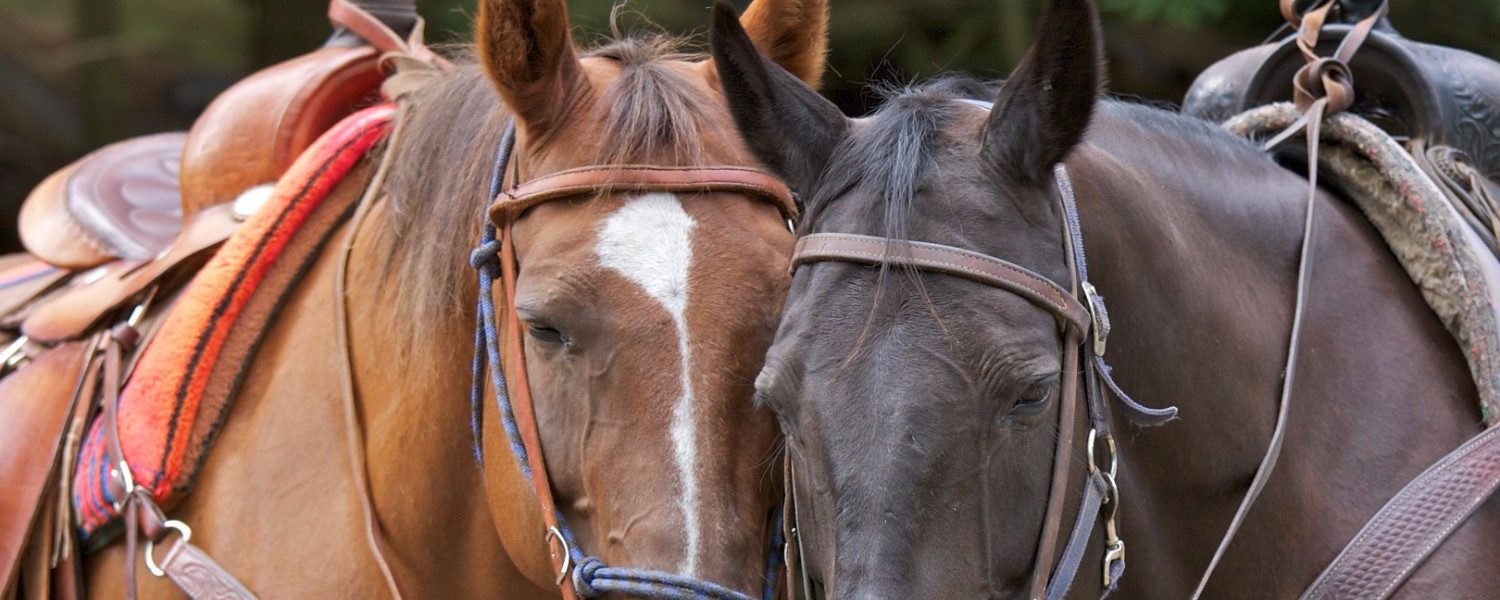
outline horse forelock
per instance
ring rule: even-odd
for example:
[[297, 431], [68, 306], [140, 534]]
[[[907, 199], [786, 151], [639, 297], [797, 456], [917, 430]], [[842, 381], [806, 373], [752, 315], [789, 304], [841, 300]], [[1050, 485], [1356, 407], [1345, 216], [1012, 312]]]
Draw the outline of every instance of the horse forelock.
[[[394, 233], [400, 242], [392, 246], [390, 282], [399, 282], [398, 314], [410, 315], [407, 337], [427, 335], [431, 323], [463, 324], [472, 309], [474, 290], [466, 258], [486, 217], [489, 184], [500, 134], [510, 116], [468, 48], [457, 58], [458, 66], [416, 95], [399, 146], [388, 149], [395, 154], [388, 187]], [[717, 91], [691, 77], [703, 55], [683, 50], [692, 44], [689, 39], [657, 34], [618, 35], [584, 54], [585, 69], [616, 69], [602, 89], [592, 90], [592, 102], [570, 100], [566, 119], [589, 126], [573, 129], [582, 135], [547, 140], [548, 145], [583, 153], [573, 161], [592, 165], [692, 165], [749, 162], [724, 110], [711, 99]]]

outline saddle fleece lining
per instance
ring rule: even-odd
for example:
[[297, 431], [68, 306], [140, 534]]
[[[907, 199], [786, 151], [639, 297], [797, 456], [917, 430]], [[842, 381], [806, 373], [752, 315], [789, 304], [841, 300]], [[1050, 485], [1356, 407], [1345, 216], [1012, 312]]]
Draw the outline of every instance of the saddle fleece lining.
[[[1500, 332], [1493, 298], [1499, 282], [1493, 265], [1488, 273], [1483, 265], [1495, 263], [1493, 258], [1483, 256], [1468, 227], [1439, 186], [1423, 171], [1412, 155], [1381, 129], [1356, 115], [1340, 113], [1326, 119], [1321, 129], [1320, 174], [1331, 187], [1342, 190], [1375, 228], [1463, 352], [1479, 393], [1479, 410], [1486, 425], [1493, 425], [1500, 413]], [[1302, 116], [1292, 104], [1284, 103], [1258, 107], [1231, 119], [1223, 126], [1233, 133], [1254, 140], [1271, 139]]]

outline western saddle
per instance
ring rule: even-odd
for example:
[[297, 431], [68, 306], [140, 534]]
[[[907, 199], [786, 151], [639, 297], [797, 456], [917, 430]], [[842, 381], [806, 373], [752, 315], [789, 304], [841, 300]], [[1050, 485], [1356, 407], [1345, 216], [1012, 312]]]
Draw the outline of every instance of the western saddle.
[[[1409, 149], [1428, 174], [1454, 198], [1461, 214], [1493, 253], [1500, 254], [1500, 205], [1495, 200], [1500, 192], [1494, 181], [1500, 177], [1500, 103], [1500, 62], [1462, 50], [1414, 41], [1404, 37], [1383, 16], [1348, 65], [1355, 92], [1354, 103], [1347, 109], [1379, 126]], [[1190, 87], [1181, 111], [1219, 123], [1254, 107], [1292, 100], [1294, 74], [1306, 64], [1291, 34], [1232, 55], [1207, 68]], [[1383, 0], [1340, 0], [1318, 40], [1317, 54], [1328, 57], [1348, 37], [1355, 23], [1377, 12]]]
[[[109, 144], [51, 175], [27, 197], [20, 215], [20, 235], [29, 256], [0, 257], [0, 489], [0, 599], [82, 596], [77, 528], [68, 488], [82, 426], [101, 412], [106, 382], [99, 381], [102, 342], [120, 322], [147, 340], [171, 298], [224, 240], [269, 197], [272, 185], [323, 132], [356, 111], [381, 101], [393, 53], [419, 51], [433, 61], [441, 61], [420, 45], [420, 25], [413, 0], [331, 0], [329, 15], [335, 31], [322, 48], [251, 74], [218, 96], [188, 131], [150, 135]], [[133, 356], [122, 362], [127, 376]]]

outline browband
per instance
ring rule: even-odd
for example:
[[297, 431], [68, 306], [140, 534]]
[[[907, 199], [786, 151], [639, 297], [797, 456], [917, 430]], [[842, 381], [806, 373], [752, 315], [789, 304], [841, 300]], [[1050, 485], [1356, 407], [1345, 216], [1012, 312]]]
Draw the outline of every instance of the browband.
[[639, 192], [734, 192], [756, 196], [773, 203], [787, 220], [796, 221], [798, 212], [794, 196], [788, 187], [772, 175], [754, 168], [729, 166], [697, 167], [672, 167], [628, 165], [608, 167], [593, 166], [567, 170], [534, 179], [500, 193], [494, 200], [489, 212], [492, 222], [499, 224], [511, 223], [527, 210], [542, 203], [562, 198], [612, 192], [634, 191]]
[[809, 262], [826, 261], [850, 261], [871, 264], [907, 265], [928, 271], [940, 272], [963, 277], [1012, 292], [1051, 312], [1079, 333], [1088, 331], [1091, 321], [1089, 310], [1069, 293], [1051, 281], [1027, 269], [1004, 260], [964, 249], [929, 243], [843, 233], [820, 233], [805, 236], [798, 241], [793, 255], [792, 269]]

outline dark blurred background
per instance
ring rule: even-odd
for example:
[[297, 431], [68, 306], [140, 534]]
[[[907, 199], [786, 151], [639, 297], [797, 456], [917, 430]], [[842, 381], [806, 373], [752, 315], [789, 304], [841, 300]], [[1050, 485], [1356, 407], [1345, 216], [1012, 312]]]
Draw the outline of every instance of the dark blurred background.
[[[247, 73], [317, 47], [330, 32], [321, 0], [0, 0], [0, 250], [15, 250], [14, 213], [27, 192], [46, 175], [101, 144], [145, 133], [186, 129], [214, 95]], [[869, 111], [877, 100], [866, 89], [869, 82], [900, 83], [947, 71], [964, 71], [985, 76], [1002, 76], [1025, 51], [1042, 0], [832, 0], [830, 68], [823, 90], [853, 116]], [[1199, 70], [1223, 56], [1258, 43], [1281, 23], [1275, 0], [1102, 0], [1112, 92], [1177, 103]], [[1392, 22], [1413, 39], [1459, 47], [1493, 57], [1500, 55], [1500, 0], [1392, 0]], [[701, 33], [707, 24], [709, 0], [633, 0], [627, 5], [673, 33]], [[418, 0], [432, 42], [465, 42], [477, 0]], [[606, 26], [614, 0], [569, 0], [581, 43]]]

